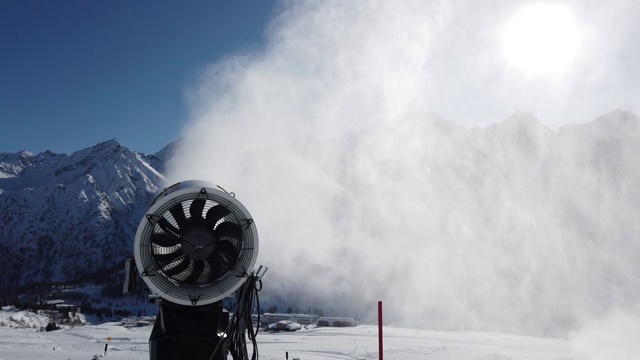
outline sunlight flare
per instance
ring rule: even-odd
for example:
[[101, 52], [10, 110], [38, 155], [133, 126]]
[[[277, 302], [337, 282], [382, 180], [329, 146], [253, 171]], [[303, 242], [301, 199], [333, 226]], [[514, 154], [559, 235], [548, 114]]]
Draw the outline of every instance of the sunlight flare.
[[568, 7], [558, 4], [537, 4], [522, 9], [518, 12], [508, 21], [502, 37], [503, 51], [508, 62], [513, 66], [519, 68], [529, 74], [554, 73], [556, 74], [566, 69], [577, 53], [579, 40], [579, 33], [578, 28]]

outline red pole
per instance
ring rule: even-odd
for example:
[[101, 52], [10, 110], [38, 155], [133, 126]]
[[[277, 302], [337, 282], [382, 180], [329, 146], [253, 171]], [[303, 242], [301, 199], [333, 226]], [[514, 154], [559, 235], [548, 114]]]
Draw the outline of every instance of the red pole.
[[382, 309], [382, 301], [378, 301], [378, 325], [379, 345], [379, 360], [383, 360], [383, 330]]

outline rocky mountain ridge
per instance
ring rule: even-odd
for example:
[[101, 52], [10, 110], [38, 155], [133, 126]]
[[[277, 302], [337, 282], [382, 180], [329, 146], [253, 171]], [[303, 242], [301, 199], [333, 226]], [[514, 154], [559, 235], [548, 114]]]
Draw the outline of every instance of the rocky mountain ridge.
[[162, 184], [163, 176], [154, 167], [165, 160], [155, 155], [148, 155], [131, 151], [113, 139], [76, 152], [70, 155], [45, 152], [35, 155], [27, 151], [12, 154], [0, 153], [0, 247], [4, 255], [0, 267], [4, 275], [0, 281], [0, 288], [36, 282], [65, 281], [79, 278], [86, 274], [114, 265], [132, 254], [133, 237], [139, 220]]

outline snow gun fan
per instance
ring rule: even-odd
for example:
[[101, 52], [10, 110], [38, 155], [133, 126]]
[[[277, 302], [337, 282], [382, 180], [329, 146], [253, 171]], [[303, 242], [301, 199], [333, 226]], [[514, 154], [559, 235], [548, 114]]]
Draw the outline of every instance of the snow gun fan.
[[[226, 359], [226, 349], [216, 344], [224, 342], [224, 330], [229, 321], [229, 317], [222, 307], [222, 300], [232, 294], [241, 287], [253, 269], [258, 254], [258, 237], [256, 228], [250, 213], [233, 195], [212, 184], [196, 181], [189, 181], [176, 184], [162, 191], [156, 198], [139, 225], [135, 238], [134, 247], [136, 266], [143, 279], [152, 292], [161, 298], [160, 311], [150, 338], [150, 360], [171, 359]], [[217, 357], [211, 357], [214, 351], [221, 354]]]
[[234, 292], [244, 282], [244, 278], [252, 271], [258, 252], [258, 238], [256, 229], [251, 216], [244, 206], [230, 194], [215, 188], [210, 184], [191, 181], [176, 184], [164, 190], [156, 199], [142, 221], [136, 234], [134, 246], [136, 265], [146, 284], [164, 300], [180, 305], [193, 306], [207, 305], [221, 300]]

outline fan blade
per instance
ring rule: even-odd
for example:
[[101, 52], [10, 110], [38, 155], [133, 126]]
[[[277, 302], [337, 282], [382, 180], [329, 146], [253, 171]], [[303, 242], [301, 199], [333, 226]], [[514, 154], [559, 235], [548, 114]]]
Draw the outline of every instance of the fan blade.
[[183, 233], [184, 233], [186, 229], [187, 223], [186, 215], [185, 214], [182, 205], [182, 203], [178, 203], [169, 209], [170, 212], [176, 221], [177, 224], [182, 234]]
[[150, 238], [150, 241], [155, 244], [164, 247], [171, 247], [180, 244], [180, 238], [169, 232], [163, 233], [157, 232], [159, 233], [153, 233]]
[[236, 249], [232, 243], [228, 241], [224, 240], [222, 241], [218, 241], [216, 245], [216, 251], [219, 255], [223, 266], [227, 268], [227, 269], [231, 269], [235, 264], [237, 260], [238, 256]]
[[214, 252], [211, 256], [206, 259], [206, 260], [209, 265], [209, 273], [207, 277], [207, 283], [211, 283], [212, 282], [220, 276], [221, 274], [222, 267], [220, 259], [217, 253]]
[[229, 238], [238, 239], [236, 240], [242, 241], [242, 230], [240, 226], [236, 224], [229, 222], [223, 222], [216, 227], [214, 231], [214, 236], [216, 239]]
[[194, 265], [192, 271], [187, 277], [184, 281], [185, 283], [190, 284], [196, 283], [198, 279], [202, 274], [204, 270], [204, 260], [195, 260]]
[[237, 260], [237, 253], [234, 246], [228, 241], [224, 240], [218, 242], [216, 245], [216, 249], [210, 257], [206, 259], [210, 266], [210, 271], [206, 282], [211, 282], [222, 276], [230, 270], [235, 264]]
[[208, 210], [206, 215], [206, 219], [207, 225], [212, 230], [216, 223], [225, 216], [231, 214], [231, 211], [223, 205], [216, 205]]
[[153, 254], [153, 258], [158, 262], [170, 263], [176, 260], [182, 256], [183, 256], [183, 251], [181, 248], [176, 251], [171, 253], [169, 253]]
[[157, 222], [161, 229], [168, 233], [173, 234], [176, 236], [180, 236], [181, 234], [180, 230], [173, 226], [166, 218], [162, 217], [157, 221], [159, 222]]
[[203, 219], [202, 215], [206, 200], [201, 198], [197, 198], [192, 201], [192, 202], [190, 206], [190, 215], [193, 219], [197, 219], [198, 221]]
[[165, 275], [170, 277], [178, 274], [183, 272], [184, 271], [188, 268], [191, 261], [189, 257], [184, 257], [181, 262], [174, 266], [165, 270], [163, 269], [162, 271]]

